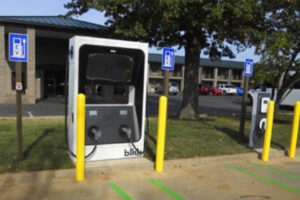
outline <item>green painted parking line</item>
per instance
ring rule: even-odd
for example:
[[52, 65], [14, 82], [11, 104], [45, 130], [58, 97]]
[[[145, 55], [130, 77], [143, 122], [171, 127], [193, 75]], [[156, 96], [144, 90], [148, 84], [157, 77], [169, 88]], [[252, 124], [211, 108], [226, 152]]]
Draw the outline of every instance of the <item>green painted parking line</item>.
[[270, 179], [266, 177], [261, 176], [251, 172], [237, 167], [229, 164], [224, 164], [224, 166], [235, 170], [240, 172], [254, 177], [259, 179], [270, 183], [278, 186], [289, 190], [300, 194], [300, 190], [297, 189], [286, 185], [278, 182], [274, 180]]
[[174, 198], [174, 199], [179, 200], [184, 200], [184, 198], [174, 192], [162, 184], [160, 183], [156, 180], [152, 178], [149, 178], [149, 181], [162, 190]]
[[108, 185], [118, 193], [123, 199], [124, 200], [133, 200], [133, 198], [132, 198], [124, 191], [115, 184], [113, 183], [108, 183]]
[[300, 180], [300, 177], [298, 176], [296, 176], [292, 174], [290, 174], [286, 172], [282, 171], [266, 166], [256, 163], [249, 161], [247, 161], [247, 163], [260, 168], [274, 172], [282, 175], [287, 176], [291, 178], [293, 178], [299, 180]]

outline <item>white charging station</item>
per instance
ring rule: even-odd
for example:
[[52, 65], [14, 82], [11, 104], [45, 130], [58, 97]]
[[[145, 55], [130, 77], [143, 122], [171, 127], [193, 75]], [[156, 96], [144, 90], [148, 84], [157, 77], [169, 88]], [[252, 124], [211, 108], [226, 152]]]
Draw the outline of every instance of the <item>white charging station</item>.
[[[143, 43], [119, 40], [89, 37], [74, 36], [69, 40], [69, 75], [68, 120], [69, 124], [68, 137], [68, 143], [70, 151], [76, 153], [76, 116], [77, 96], [80, 92], [86, 95], [85, 147], [85, 155], [92, 153], [86, 160], [92, 161], [101, 160], [126, 158], [143, 156], [144, 146], [144, 137], [146, 96], [146, 92], [148, 65], [148, 43]], [[76, 158], [70, 157], [74, 160]]]

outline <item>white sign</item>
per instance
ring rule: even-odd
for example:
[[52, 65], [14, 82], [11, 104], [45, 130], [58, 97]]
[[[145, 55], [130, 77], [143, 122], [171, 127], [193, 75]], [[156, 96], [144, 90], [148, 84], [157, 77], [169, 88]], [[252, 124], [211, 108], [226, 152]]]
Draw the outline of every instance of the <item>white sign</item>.
[[22, 82], [16, 82], [16, 90], [18, 91], [22, 91], [23, 89], [23, 87]]

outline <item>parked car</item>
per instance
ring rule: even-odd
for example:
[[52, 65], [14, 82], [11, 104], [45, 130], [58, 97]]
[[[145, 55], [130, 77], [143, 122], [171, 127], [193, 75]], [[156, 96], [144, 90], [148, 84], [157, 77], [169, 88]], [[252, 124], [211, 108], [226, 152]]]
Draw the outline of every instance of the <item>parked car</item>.
[[155, 93], [163, 93], [163, 86], [161, 84], [157, 84], [155, 87]]
[[198, 92], [201, 94], [208, 94], [209, 92], [209, 90], [210, 86], [205, 84], [199, 84], [198, 87]]
[[169, 85], [169, 94], [177, 95], [179, 92], [179, 87], [178, 83], [174, 82], [170, 82]]
[[[179, 87], [178, 83], [174, 82], [169, 82], [169, 94], [177, 95], [179, 92]], [[155, 88], [155, 92], [158, 93], [163, 93], [163, 86], [161, 85], [157, 85]]]
[[211, 87], [209, 87], [208, 94], [211, 95], [218, 95], [222, 94], [222, 90], [217, 88]]
[[229, 84], [219, 84], [218, 83], [217, 88], [222, 90], [222, 94], [226, 94], [235, 95], [237, 94], [236, 86]]
[[236, 89], [238, 95], [243, 95], [243, 89], [238, 87]]

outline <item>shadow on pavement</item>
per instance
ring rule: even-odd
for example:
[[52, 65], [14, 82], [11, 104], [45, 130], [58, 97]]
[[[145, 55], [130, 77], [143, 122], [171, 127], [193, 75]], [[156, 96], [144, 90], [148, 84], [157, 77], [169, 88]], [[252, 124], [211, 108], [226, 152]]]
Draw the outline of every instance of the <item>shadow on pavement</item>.
[[271, 145], [277, 146], [278, 147], [284, 151], [286, 151], [285, 147], [273, 141], [271, 141]]

